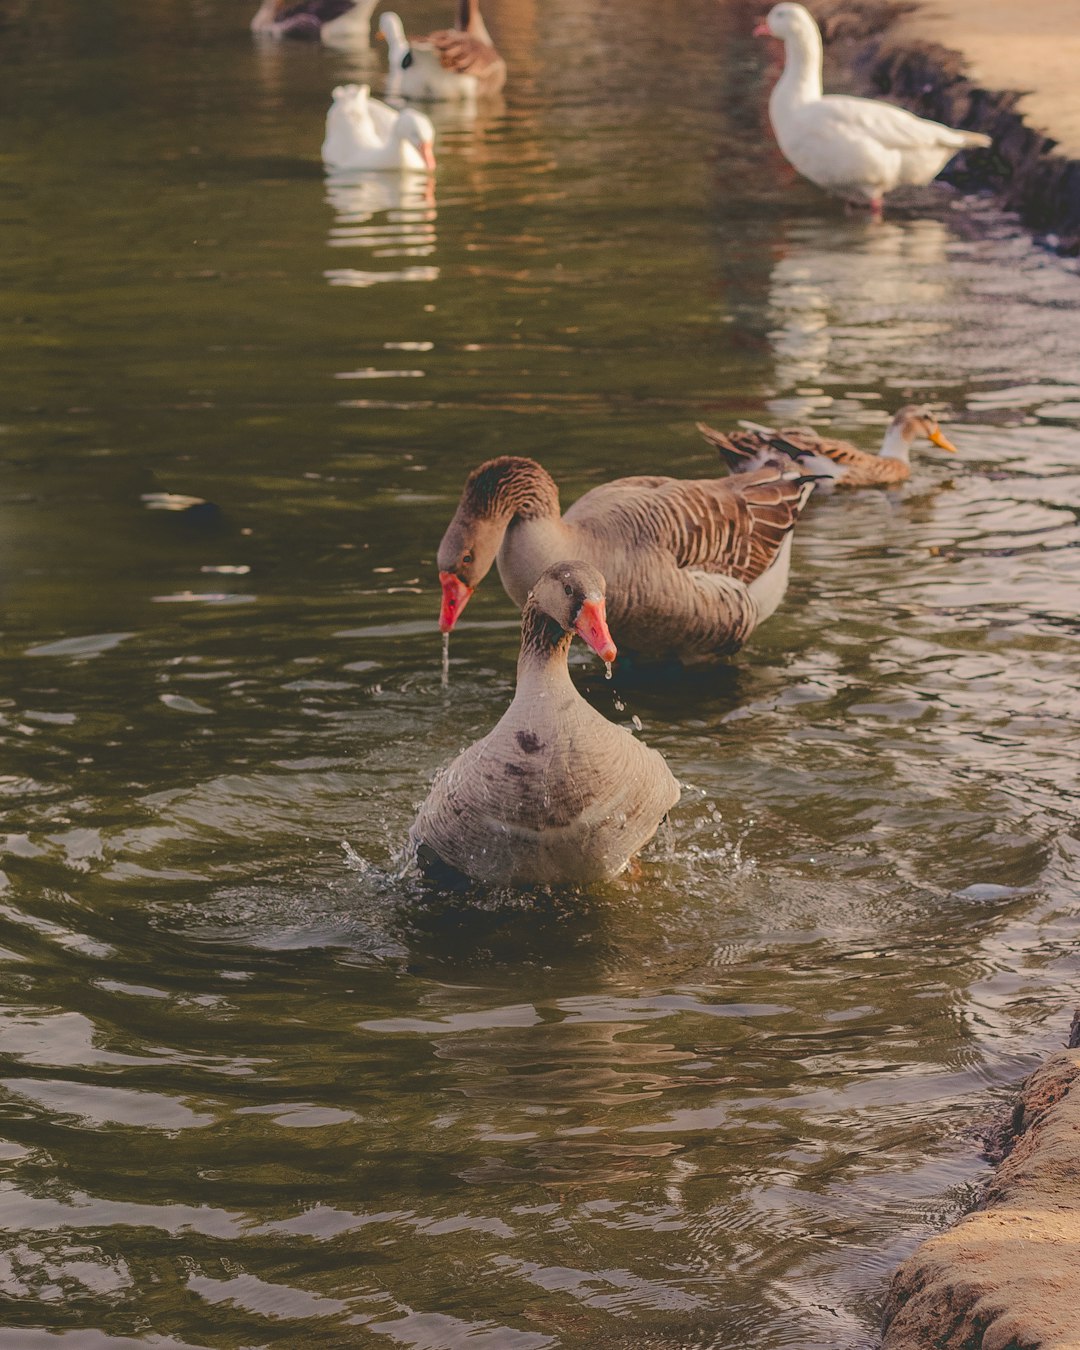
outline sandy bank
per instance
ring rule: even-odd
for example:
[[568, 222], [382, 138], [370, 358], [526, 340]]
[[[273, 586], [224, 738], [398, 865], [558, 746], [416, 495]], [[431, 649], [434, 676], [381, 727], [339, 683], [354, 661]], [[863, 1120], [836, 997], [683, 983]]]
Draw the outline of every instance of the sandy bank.
[[913, 38], [955, 49], [967, 58], [971, 80], [987, 89], [1024, 91], [1017, 109], [1031, 127], [1056, 139], [1060, 152], [1071, 158], [1080, 157], [1080, 0], [948, 0], [928, 0], [916, 15], [897, 24], [896, 40], [902, 42]]
[[885, 1310], [883, 1350], [1077, 1350], [1080, 1345], [1080, 1277], [1076, 1260], [1080, 1247], [1080, 1050], [1070, 1049], [1053, 1056], [1025, 1082], [1001, 1144], [1006, 1155], [986, 1191], [980, 1208], [959, 1221], [954, 1227], [922, 1244], [894, 1275]]

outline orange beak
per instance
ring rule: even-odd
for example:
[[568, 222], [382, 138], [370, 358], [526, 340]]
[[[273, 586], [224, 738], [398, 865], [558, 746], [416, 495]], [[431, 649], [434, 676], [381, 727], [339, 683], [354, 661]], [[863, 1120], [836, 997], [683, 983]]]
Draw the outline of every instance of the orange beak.
[[756, 24], [752, 31], [752, 36], [757, 37], [770, 37], [772, 34], [765, 19]]
[[958, 453], [955, 446], [945, 438], [939, 427], [935, 427], [928, 432], [929, 439], [937, 446], [947, 451]]
[[430, 172], [434, 171], [436, 167], [436, 161], [431, 141], [422, 141], [418, 148], [426, 169]]
[[442, 586], [443, 596], [439, 624], [441, 633], [449, 633], [453, 628], [462, 611], [473, 593], [473, 588], [469, 587], [454, 574], [449, 572], [440, 572], [439, 577]]
[[605, 662], [613, 662], [618, 652], [607, 626], [605, 601], [602, 597], [594, 600], [586, 599], [581, 606], [574, 630]]

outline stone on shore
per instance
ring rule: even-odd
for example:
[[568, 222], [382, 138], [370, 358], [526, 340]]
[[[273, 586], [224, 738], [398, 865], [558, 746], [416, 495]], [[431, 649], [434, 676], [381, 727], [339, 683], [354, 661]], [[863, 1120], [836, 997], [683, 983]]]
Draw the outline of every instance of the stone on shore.
[[953, 1228], [924, 1242], [895, 1272], [884, 1312], [883, 1350], [1080, 1350], [1080, 1050], [1066, 1050], [1052, 1057], [1026, 1080], [1002, 1143], [1007, 1152], [984, 1195], [981, 1208], [959, 1221]]

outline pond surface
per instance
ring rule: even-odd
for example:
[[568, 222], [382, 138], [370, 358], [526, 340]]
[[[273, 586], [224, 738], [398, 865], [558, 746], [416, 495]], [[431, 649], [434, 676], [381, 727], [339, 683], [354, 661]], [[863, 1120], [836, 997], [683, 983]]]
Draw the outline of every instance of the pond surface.
[[[978, 1131], [1040, 1057], [1062, 1043], [1079, 990], [1076, 599], [1080, 580], [1080, 279], [988, 208], [941, 192], [877, 225], [845, 214], [788, 172], [763, 134], [768, 55], [748, 38], [752, 9], [739, 3], [491, 0], [490, 21], [512, 70], [505, 102], [469, 119], [441, 112], [438, 182], [324, 181], [317, 155], [332, 85], [379, 69], [343, 52], [252, 44], [241, 2], [4, 5], [0, 249], [5, 389], [0, 446], [0, 1052], [1, 1347], [565, 1347], [870, 1347], [891, 1267], [968, 1204], [983, 1174]], [[399, 849], [436, 768], [493, 723], [513, 690], [517, 616], [492, 575], [453, 637], [449, 689], [440, 687], [434, 552], [469, 467], [499, 451], [540, 457], [565, 499], [622, 472], [712, 473], [694, 421], [811, 421], [873, 448], [893, 408], [913, 397], [947, 407], [957, 458], [926, 449], [905, 492], [837, 495], [812, 503], [797, 533], [789, 598], [730, 668], [678, 682], [629, 684], [578, 651], [574, 671], [591, 700], [661, 750], [686, 790], [668, 831], [629, 876], [586, 896], [438, 895], [401, 872]], [[446, 5], [423, 2], [406, 14], [413, 29], [440, 23]]]

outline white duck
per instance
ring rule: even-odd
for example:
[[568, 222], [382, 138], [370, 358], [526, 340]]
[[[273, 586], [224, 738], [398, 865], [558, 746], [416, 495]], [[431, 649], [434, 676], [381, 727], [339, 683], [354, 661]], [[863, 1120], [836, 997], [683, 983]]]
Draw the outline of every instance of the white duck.
[[754, 30], [754, 36], [774, 36], [785, 41], [785, 67], [769, 101], [770, 121], [783, 155], [801, 175], [828, 191], [880, 214], [884, 194], [899, 186], [926, 185], [961, 148], [990, 146], [990, 138], [978, 132], [955, 130], [884, 102], [850, 96], [822, 95], [822, 42], [817, 24], [804, 5], [784, 0]]
[[581, 697], [568, 675], [567, 655], [575, 632], [607, 662], [617, 654], [606, 623], [604, 576], [588, 563], [573, 561], [555, 564], [538, 577], [525, 603], [515, 698], [491, 732], [460, 754], [435, 782], [410, 831], [410, 842], [424, 867], [439, 863], [478, 881], [507, 885], [586, 883], [615, 876], [648, 841], [680, 796], [680, 788], [660, 754], [602, 716]]
[[397, 110], [371, 98], [368, 85], [344, 85], [333, 89], [333, 102], [327, 115], [322, 157], [327, 168], [333, 170], [402, 170], [433, 171], [436, 165], [433, 149], [434, 129], [429, 119], [416, 109]]
[[480, 12], [479, 0], [459, 0], [455, 28], [436, 31], [409, 41], [399, 15], [389, 11], [382, 13], [378, 31], [388, 44], [389, 64], [389, 87], [395, 95], [426, 101], [464, 101], [499, 92], [505, 83], [506, 65], [493, 44]]
[[292, 38], [304, 40], [321, 40], [329, 45], [370, 46], [370, 19], [377, 0], [293, 0], [264, 0], [249, 24], [253, 32], [276, 38]]

